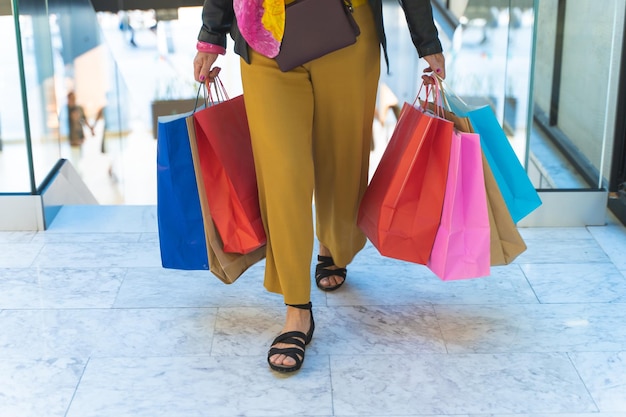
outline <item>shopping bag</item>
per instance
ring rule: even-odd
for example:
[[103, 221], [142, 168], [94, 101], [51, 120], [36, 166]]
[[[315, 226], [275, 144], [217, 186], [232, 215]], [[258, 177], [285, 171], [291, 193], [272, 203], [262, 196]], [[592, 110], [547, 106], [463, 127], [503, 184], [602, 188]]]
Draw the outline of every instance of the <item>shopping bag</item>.
[[199, 197], [200, 204], [204, 228], [203, 229], [206, 242], [210, 271], [217, 277], [226, 284], [230, 284], [234, 282], [251, 266], [265, 258], [265, 245], [264, 245], [245, 254], [235, 253], [228, 253], [224, 251], [223, 243], [216, 229], [212, 218], [207, 196], [208, 194], [200, 167], [200, 157], [197, 145], [194, 118], [191, 116], [186, 119], [189, 136], [189, 143], [194, 164], [198, 169], [195, 170], [195, 183], [197, 184], [196, 193]]
[[157, 128], [157, 217], [161, 264], [166, 268], [189, 270], [209, 270], [207, 248], [203, 228], [203, 222], [188, 134], [186, 119], [191, 113], [159, 117]]
[[482, 148], [513, 220], [515, 224], [541, 205], [540, 197], [524, 169], [490, 106], [472, 107], [463, 102], [460, 98], [450, 93], [450, 89], [446, 89], [446, 97], [452, 111], [462, 117], [468, 117], [474, 131], [480, 135]]
[[357, 224], [382, 255], [425, 265], [429, 258], [441, 217], [453, 129], [452, 123], [433, 114], [417, 108], [409, 103], [405, 103], [392, 136], [360, 203]]
[[480, 145], [480, 138], [477, 134], [454, 131], [452, 138], [449, 166], [441, 219], [427, 266], [443, 281], [489, 276], [490, 272], [490, 232], [485, 185], [483, 177], [482, 156]]
[[207, 210], [205, 217], [205, 231], [207, 239], [210, 270], [213, 274], [226, 284], [231, 284], [236, 280], [250, 267], [265, 258], [266, 252], [266, 246], [264, 245], [246, 254], [232, 253], [224, 252], [223, 244], [218, 234], [210, 217], [210, 212]]
[[497, 183], [486, 158], [483, 152], [482, 158], [483, 162], [484, 179], [487, 197], [491, 238], [491, 253], [490, 257], [492, 266], [503, 265], [508, 265], [519, 255], [525, 251], [527, 247], [514, 222], [503, 198]]
[[210, 106], [193, 114], [196, 141], [199, 159], [199, 167], [207, 193], [207, 199], [216, 228], [223, 242], [224, 251], [243, 254], [251, 252], [260, 247], [267, 241], [260, 213], [257, 184], [249, 132], [243, 96], [241, 96], [214, 103]]
[[[505, 265], [510, 264], [517, 256], [525, 251], [527, 247], [514, 222], [507, 207], [487, 160], [483, 151], [482, 156], [483, 173], [487, 198], [487, 205], [489, 217], [490, 235], [490, 266]], [[459, 117], [454, 113], [444, 108], [444, 117], [454, 123], [455, 129], [462, 132], [473, 133], [473, 129], [467, 117]], [[429, 108], [433, 109], [433, 104], [429, 102]]]

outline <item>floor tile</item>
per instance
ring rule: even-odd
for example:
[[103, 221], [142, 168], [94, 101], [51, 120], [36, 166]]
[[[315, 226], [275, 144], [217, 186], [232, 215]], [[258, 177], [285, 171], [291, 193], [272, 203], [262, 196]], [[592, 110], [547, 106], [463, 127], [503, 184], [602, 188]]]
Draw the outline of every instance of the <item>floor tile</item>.
[[84, 417], [97, 416], [290, 416], [313, 417], [347, 416], [388, 417], [624, 417], [626, 330], [626, 270], [621, 269], [622, 228], [524, 228], [522, 232], [530, 249], [510, 265], [493, 268], [489, 277], [443, 283], [425, 266], [383, 257], [369, 242], [348, 268], [348, 284], [333, 293], [312, 290], [316, 330], [312, 343], [308, 345], [303, 370], [289, 378], [269, 371], [266, 361], [267, 349], [282, 327], [285, 309], [280, 295], [268, 293], [263, 287], [264, 261], [253, 266], [231, 286], [223, 283], [207, 271], [183, 271], [161, 268], [157, 232], [152, 223], [154, 208], [136, 207], [125, 217], [124, 208], [104, 209], [112, 223], [102, 224], [102, 216], [92, 219], [84, 230], [71, 216], [84, 216], [69, 209], [52, 232], [0, 234], [0, 415]]
[[0, 357], [0, 416], [7, 417], [64, 417], [69, 406], [86, 364], [83, 360], [71, 358], [56, 358], [18, 361]]
[[61, 243], [47, 244], [42, 247], [34, 262], [37, 266], [44, 267], [154, 267], [161, 266], [158, 245], [151, 243], [120, 243], [99, 243], [95, 251], [93, 243]]
[[348, 306], [346, 307], [331, 307], [319, 310], [316, 317], [318, 330], [316, 337], [318, 342], [312, 347], [312, 351], [321, 354], [331, 354], [339, 352], [346, 354], [378, 354], [401, 355], [418, 352], [441, 353], [445, 352], [445, 347], [434, 310], [429, 306]]
[[[338, 307], [314, 308], [314, 316], [316, 325], [313, 340], [306, 350], [307, 356], [316, 355], [329, 355], [337, 352], [357, 354], [410, 354], [416, 352], [446, 352], [432, 307], [408, 306], [397, 307], [391, 306]], [[220, 308], [218, 313], [212, 351], [214, 355], [228, 355], [232, 352], [243, 355], [260, 355], [267, 351], [272, 341], [282, 330], [282, 309], [234, 308]]]
[[66, 417], [95, 417], [105, 416], [128, 417], [162, 417], [183, 416], [187, 417], [268, 416], [332, 416], [332, 406], [328, 357], [316, 356], [307, 359], [307, 366], [293, 376], [285, 377], [270, 371], [263, 357], [231, 357], [162, 358], [108, 359], [93, 359], [89, 363], [68, 413]]
[[530, 263], [569, 263], [573, 264], [592, 263], [605, 263], [610, 261], [606, 254], [594, 239], [560, 239], [557, 237], [547, 237], [539, 239], [534, 238], [526, 239], [527, 248], [526, 252], [522, 253], [514, 262], [519, 264]]
[[493, 267], [491, 276], [482, 278], [443, 282], [424, 266], [382, 257], [373, 246], [368, 245], [348, 269], [348, 284], [340, 290], [328, 295], [328, 305], [412, 305], [435, 304], [476, 304], [509, 303], [536, 303], [537, 299], [519, 266], [513, 265]]
[[550, 239], [555, 240], [568, 241], [593, 240], [593, 236], [587, 228], [583, 227], [535, 227], [531, 228], [519, 228], [520, 233], [524, 239], [533, 241]]
[[122, 282], [126, 273], [126, 269], [120, 268], [11, 268], [7, 269], [0, 269], [0, 309], [21, 309], [110, 308], [115, 300]]
[[[597, 412], [595, 413], [564, 413], [552, 414], [549, 416], [556, 417], [626, 417], [626, 413]], [[471, 417], [529, 417], [546, 417], [546, 414], [491, 414], [482, 416], [480, 415], [472, 415]]]
[[141, 233], [139, 241], [142, 242], [158, 243], [158, 232], [143, 232], [145, 233]]
[[143, 309], [135, 310], [97, 309], [85, 310], [0, 310], [0, 352], [4, 357], [25, 358], [74, 357], [78, 358], [101, 357], [121, 357], [187, 355], [208, 355], [211, 351], [211, 345], [216, 313], [215, 309]]
[[138, 242], [143, 234], [139, 233], [104, 233], [86, 232], [84, 233], [40, 233], [33, 237], [32, 242], [37, 243], [59, 244], [60, 243], [88, 243], [93, 245], [105, 243], [131, 243]]
[[26, 268], [32, 266], [36, 258], [42, 249], [43, 245], [36, 243], [0, 243], [0, 268]]
[[331, 372], [333, 383], [334, 408], [336, 415], [342, 416], [461, 414], [531, 413], [596, 412], [597, 408], [568, 358], [565, 354], [507, 354], [439, 355], [404, 355], [392, 358], [375, 355], [349, 356], [335, 355], [331, 356]]
[[591, 264], [525, 264], [520, 266], [541, 303], [626, 303], [626, 277], [611, 263], [595, 263]]
[[26, 232], [18, 231], [14, 232], [4, 231], [0, 231], [0, 244], [9, 243], [29, 243], [32, 241], [33, 237], [37, 236], [37, 232]]
[[626, 413], [626, 351], [619, 352], [578, 352], [569, 354], [573, 363], [594, 400], [601, 412], [617, 412]]
[[503, 305], [461, 306], [434, 306], [448, 351], [456, 353], [479, 352], [530, 352], [617, 351], [626, 349], [626, 308], [625, 304], [563, 304], [559, 305]]
[[[125, 278], [115, 303], [115, 308], [183, 307], [218, 307], [257, 306], [261, 305], [274, 306], [282, 306], [283, 300], [279, 295], [267, 292], [263, 286], [264, 262], [253, 266], [232, 284], [225, 284], [208, 271], [187, 271], [159, 268], [131, 268]], [[325, 294], [315, 290], [312, 294], [312, 301], [315, 306], [325, 304]]]
[[588, 227], [590, 233], [606, 253], [610, 259], [619, 270], [626, 272], [626, 256], [623, 255], [626, 253], [626, 229], [621, 224], [602, 227]]

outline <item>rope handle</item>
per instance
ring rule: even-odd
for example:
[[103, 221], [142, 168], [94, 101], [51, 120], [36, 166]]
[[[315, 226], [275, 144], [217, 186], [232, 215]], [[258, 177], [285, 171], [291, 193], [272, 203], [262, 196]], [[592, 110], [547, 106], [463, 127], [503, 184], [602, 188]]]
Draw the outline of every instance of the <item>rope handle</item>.
[[[203, 92], [203, 101], [206, 107], [210, 107], [211, 106], [230, 99], [224, 85], [219, 76], [216, 76], [212, 82], [208, 80], [204, 83], [200, 83], [197, 94], [194, 109], [194, 114], [196, 110], [197, 110], [200, 98], [200, 93]], [[214, 92], [210, 89], [212, 84]]]
[[460, 97], [450, 89], [443, 79], [437, 75], [435, 75], [434, 78], [439, 85], [442, 96], [444, 107], [448, 111], [452, 112], [452, 108], [449, 102], [448, 96], [457, 102], [462, 104], [465, 107], [469, 109], [473, 107], [468, 104]]
[[[215, 96], [214, 98], [210, 88], [208, 89], [209, 97], [209, 101], [211, 105], [216, 104], [222, 101], [230, 100], [228, 93], [227, 93], [224, 85], [219, 77], [220, 76], [216, 76], [212, 83], [214, 87], [215, 92]], [[208, 80], [207, 83], [212, 84]]]
[[[428, 83], [424, 80], [423, 80], [413, 104], [414, 108], [417, 102], [419, 102], [419, 107], [424, 111], [428, 110], [429, 99], [432, 95], [432, 101], [434, 109], [433, 113], [438, 117], [443, 118], [445, 117], [445, 113], [441, 103], [442, 103], [442, 94], [440, 86], [436, 78], [433, 84]], [[425, 90], [425, 98], [423, 101], [424, 104], [423, 107], [420, 101], [420, 96], [423, 89]]]

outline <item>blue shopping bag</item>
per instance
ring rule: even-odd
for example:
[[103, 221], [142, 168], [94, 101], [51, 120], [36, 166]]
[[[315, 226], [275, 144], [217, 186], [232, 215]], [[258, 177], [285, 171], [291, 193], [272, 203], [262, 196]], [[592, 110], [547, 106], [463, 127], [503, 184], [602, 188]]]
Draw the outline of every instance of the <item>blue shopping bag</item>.
[[469, 118], [474, 131], [480, 135], [482, 150], [491, 168], [503, 198], [514, 222], [516, 223], [532, 212], [542, 204], [540, 197], [524, 169], [490, 106], [476, 107], [471, 107], [453, 94], [446, 94], [446, 100], [450, 108], [456, 115]]
[[186, 120], [193, 112], [183, 114], [159, 117], [157, 136], [157, 209], [158, 231], [162, 266], [166, 268], [189, 270], [209, 270], [209, 265], [203, 218], [194, 168]]

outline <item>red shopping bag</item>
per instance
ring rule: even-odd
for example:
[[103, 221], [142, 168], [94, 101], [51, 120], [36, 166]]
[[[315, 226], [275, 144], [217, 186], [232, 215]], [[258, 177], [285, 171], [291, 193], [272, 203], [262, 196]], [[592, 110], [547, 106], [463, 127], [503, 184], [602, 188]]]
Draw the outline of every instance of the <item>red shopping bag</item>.
[[405, 102], [393, 134], [363, 197], [359, 210], [357, 224], [382, 255], [425, 265], [428, 261], [440, 221], [446, 184], [453, 127], [453, 123]]
[[194, 123], [199, 160], [211, 217], [222, 240], [224, 252], [247, 254], [264, 245], [266, 241], [265, 233], [260, 213], [257, 185], [248, 124], [243, 96], [233, 97], [194, 113]]
[[490, 272], [491, 235], [482, 161], [480, 138], [478, 134], [453, 132], [449, 166], [441, 220], [427, 266], [443, 281], [489, 276]]

